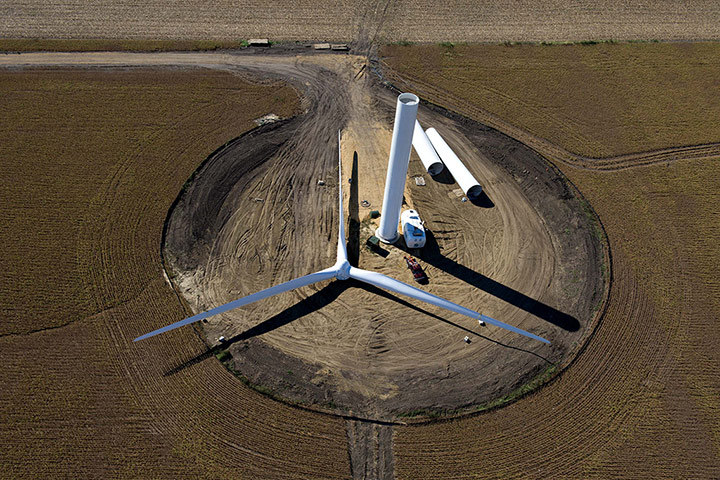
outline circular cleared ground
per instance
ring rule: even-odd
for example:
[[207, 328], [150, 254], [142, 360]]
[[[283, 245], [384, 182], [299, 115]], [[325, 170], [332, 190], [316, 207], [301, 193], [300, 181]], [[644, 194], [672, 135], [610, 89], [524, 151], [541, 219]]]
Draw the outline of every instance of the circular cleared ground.
[[[210, 319], [201, 326], [211, 346], [225, 336], [232, 368], [244, 378], [288, 400], [358, 414], [383, 417], [411, 412], [467, 409], [504, 396], [571, 355], [583, 338], [602, 293], [599, 240], [583, 207], [551, 167], [525, 146], [491, 129], [463, 119], [454, 119], [421, 105], [419, 119], [425, 128], [435, 127], [477, 178], [486, 193], [478, 202], [467, 201], [448, 173], [431, 178], [413, 152], [405, 191], [406, 208], [415, 208], [427, 225], [429, 240], [425, 249], [414, 251], [430, 280], [419, 288], [551, 340], [550, 346], [492, 326], [482, 327], [473, 319], [351, 281], [329, 281], [292, 291]], [[364, 244], [377, 225], [368, 217], [371, 210], [380, 210], [390, 144], [394, 98], [387, 90], [371, 87], [365, 79], [350, 81], [329, 76], [324, 83], [331, 91], [315, 99], [309, 111], [296, 119], [253, 131], [214, 155], [198, 173], [169, 218], [165, 249], [177, 285], [196, 312], [212, 308], [268, 287], [331, 266], [335, 261], [337, 229], [337, 128], [342, 128], [344, 212], [351, 263], [413, 284], [412, 276], [405, 265], [402, 244], [371, 251]], [[423, 177], [425, 186], [417, 185], [414, 177]]]

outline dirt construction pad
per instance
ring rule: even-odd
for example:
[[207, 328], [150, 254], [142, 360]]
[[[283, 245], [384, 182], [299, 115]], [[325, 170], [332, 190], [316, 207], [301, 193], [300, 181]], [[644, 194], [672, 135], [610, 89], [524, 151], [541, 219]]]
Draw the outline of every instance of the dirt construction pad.
[[[531, 150], [493, 130], [421, 107], [420, 122], [437, 128], [486, 188], [481, 202], [465, 201], [449, 174], [431, 179], [413, 153], [405, 195], [407, 206], [416, 208], [428, 225], [429, 243], [423, 250], [410, 252], [420, 259], [431, 281], [423, 289], [550, 339], [550, 346], [492, 327], [480, 327], [476, 321], [349, 281], [317, 284], [211, 318], [202, 326], [211, 347], [223, 336], [232, 355], [232, 368], [246, 379], [290, 401], [359, 415], [383, 418], [420, 411], [445, 411], [471, 408], [505, 395], [575, 352], [585, 336], [603, 292], [600, 242], [582, 205], [554, 170]], [[336, 130], [342, 128], [343, 177], [350, 262], [406, 282], [413, 282], [404, 262], [402, 245], [385, 246], [375, 253], [364, 246], [375, 227], [368, 212], [381, 206], [390, 140], [395, 95], [375, 85], [373, 78], [354, 75], [357, 67], [351, 58], [314, 60], [301, 69], [313, 82], [300, 81], [282, 68], [271, 69], [304, 90], [309, 112], [286, 123], [264, 127], [236, 140], [207, 161], [170, 215], [164, 252], [177, 286], [196, 312], [333, 265], [337, 227]], [[427, 185], [418, 187], [411, 178], [423, 175]]]

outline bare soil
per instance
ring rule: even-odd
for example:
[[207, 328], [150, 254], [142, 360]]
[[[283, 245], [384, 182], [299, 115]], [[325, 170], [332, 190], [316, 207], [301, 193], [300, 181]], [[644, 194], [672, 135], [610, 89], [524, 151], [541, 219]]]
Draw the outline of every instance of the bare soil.
[[[429, 177], [413, 153], [405, 195], [407, 204], [417, 209], [430, 230], [428, 246], [412, 253], [420, 259], [431, 280], [423, 289], [551, 339], [550, 347], [494, 327], [480, 327], [475, 321], [348, 281], [314, 285], [209, 319], [203, 326], [209, 345], [216, 347], [220, 336], [227, 338], [233, 369], [248, 381], [289, 401], [329, 409], [338, 413], [382, 418], [424, 412], [442, 412], [470, 409], [512, 392], [548, 367], [568, 359], [582, 343], [603, 291], [600, 240], [582, 206], [554, 169], [530, 149], [490, 128], [421, 106], [420, 122], [438, 129], [485, 187], [486, 195], [479, 203], [462, 202], [451, 176]], [[385, 246], [378, 255], [363, 246], [375, 228], [367, 213], [381, 205], [390, 140], [395, 96], [367, 76], [356, 76], [357, 66], [350, 57], [296, 64], [314, 81], [297, 84], [306, 92], [307, 113], [287, 123], [264, 127], [238, 139], [206, 161], [168, 218], [165, 252], [179, 289], [197, 312], [334, 264], [336, 227], [336, 131], [343, 127], [342, 153], [344, 188], [351, 262], [410, 283], [412, 278], [404, 264], [402, 246]], [[286, 67], [272, 69], [276, 74], [298, 82]], [[420, 174], [428, 184], [419, 188], [411, 179]], [[468, 334], [471, 344], [461, 341]]]
[[352, 479], [361, 480], [370, 478], [381, 480], [392, 480], [394, 476], [394, 461], [392, 453], [392, 426], [379, 424], [375, 422], [371, 422], [355, 420], [347, 420], [346, 425], [352, 475]]

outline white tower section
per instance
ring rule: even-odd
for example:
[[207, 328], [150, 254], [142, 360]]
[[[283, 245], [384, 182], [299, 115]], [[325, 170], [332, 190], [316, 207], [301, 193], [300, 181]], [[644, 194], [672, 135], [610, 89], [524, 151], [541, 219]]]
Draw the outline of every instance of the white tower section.
[[394, 126], [386, 180], [380, 225], [376, 231], [376, 236], [385, 243], [394, 243], [399, 237], [398, 229], [399, 219], [408, 167], [413, 135], [419, 102], [418, 96], [410, 93], [404, 93], [398, 96]]
[[430, 141], [418, 121], [416, 121], [412, 140], [412, 144], [415, 150], [428, 173], [433, 176], [439, 174], [443, 169], [443, 164]]
[[470, 200], [476, 200], [482, 193], [482, 187], [440, 135], [434, 128], [430, 128], [425, 131], [428, 138], [445, 165], [455, 180]]

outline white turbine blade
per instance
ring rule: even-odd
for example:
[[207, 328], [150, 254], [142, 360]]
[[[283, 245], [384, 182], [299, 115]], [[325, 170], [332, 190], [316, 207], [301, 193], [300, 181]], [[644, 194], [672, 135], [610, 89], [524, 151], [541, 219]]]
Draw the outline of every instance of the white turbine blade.
[[336, 277], [337, 270], [333, 267], [304, 276], [269, 288], [247, 296], [177, 322], [143, 335], [135, 339], [134, 342], [167, 332], [175, 329], [227, 311], [253, 303], [266, 298], [270, 297], [308, 285]]
[[344, 221], [343, 199], [342, 184], [342, 174], [341, 151], [341, 130], [338, 130], [338, 165], [339, 187], [339, 227], [337, 251], [337, 262], [339, 263], [347, 261], [347, 254], [345, 234]]
[[548, 340], [518, 328], [483, 315], [479, 313], [409, 285], [386, 276], [382, 274], [351, 267], [349, 271], [350, 277], [386, 290], [403, 295], [476, 319], [482, 318], [485, 322], [496, 326], [545, 343], [550, 343]]

